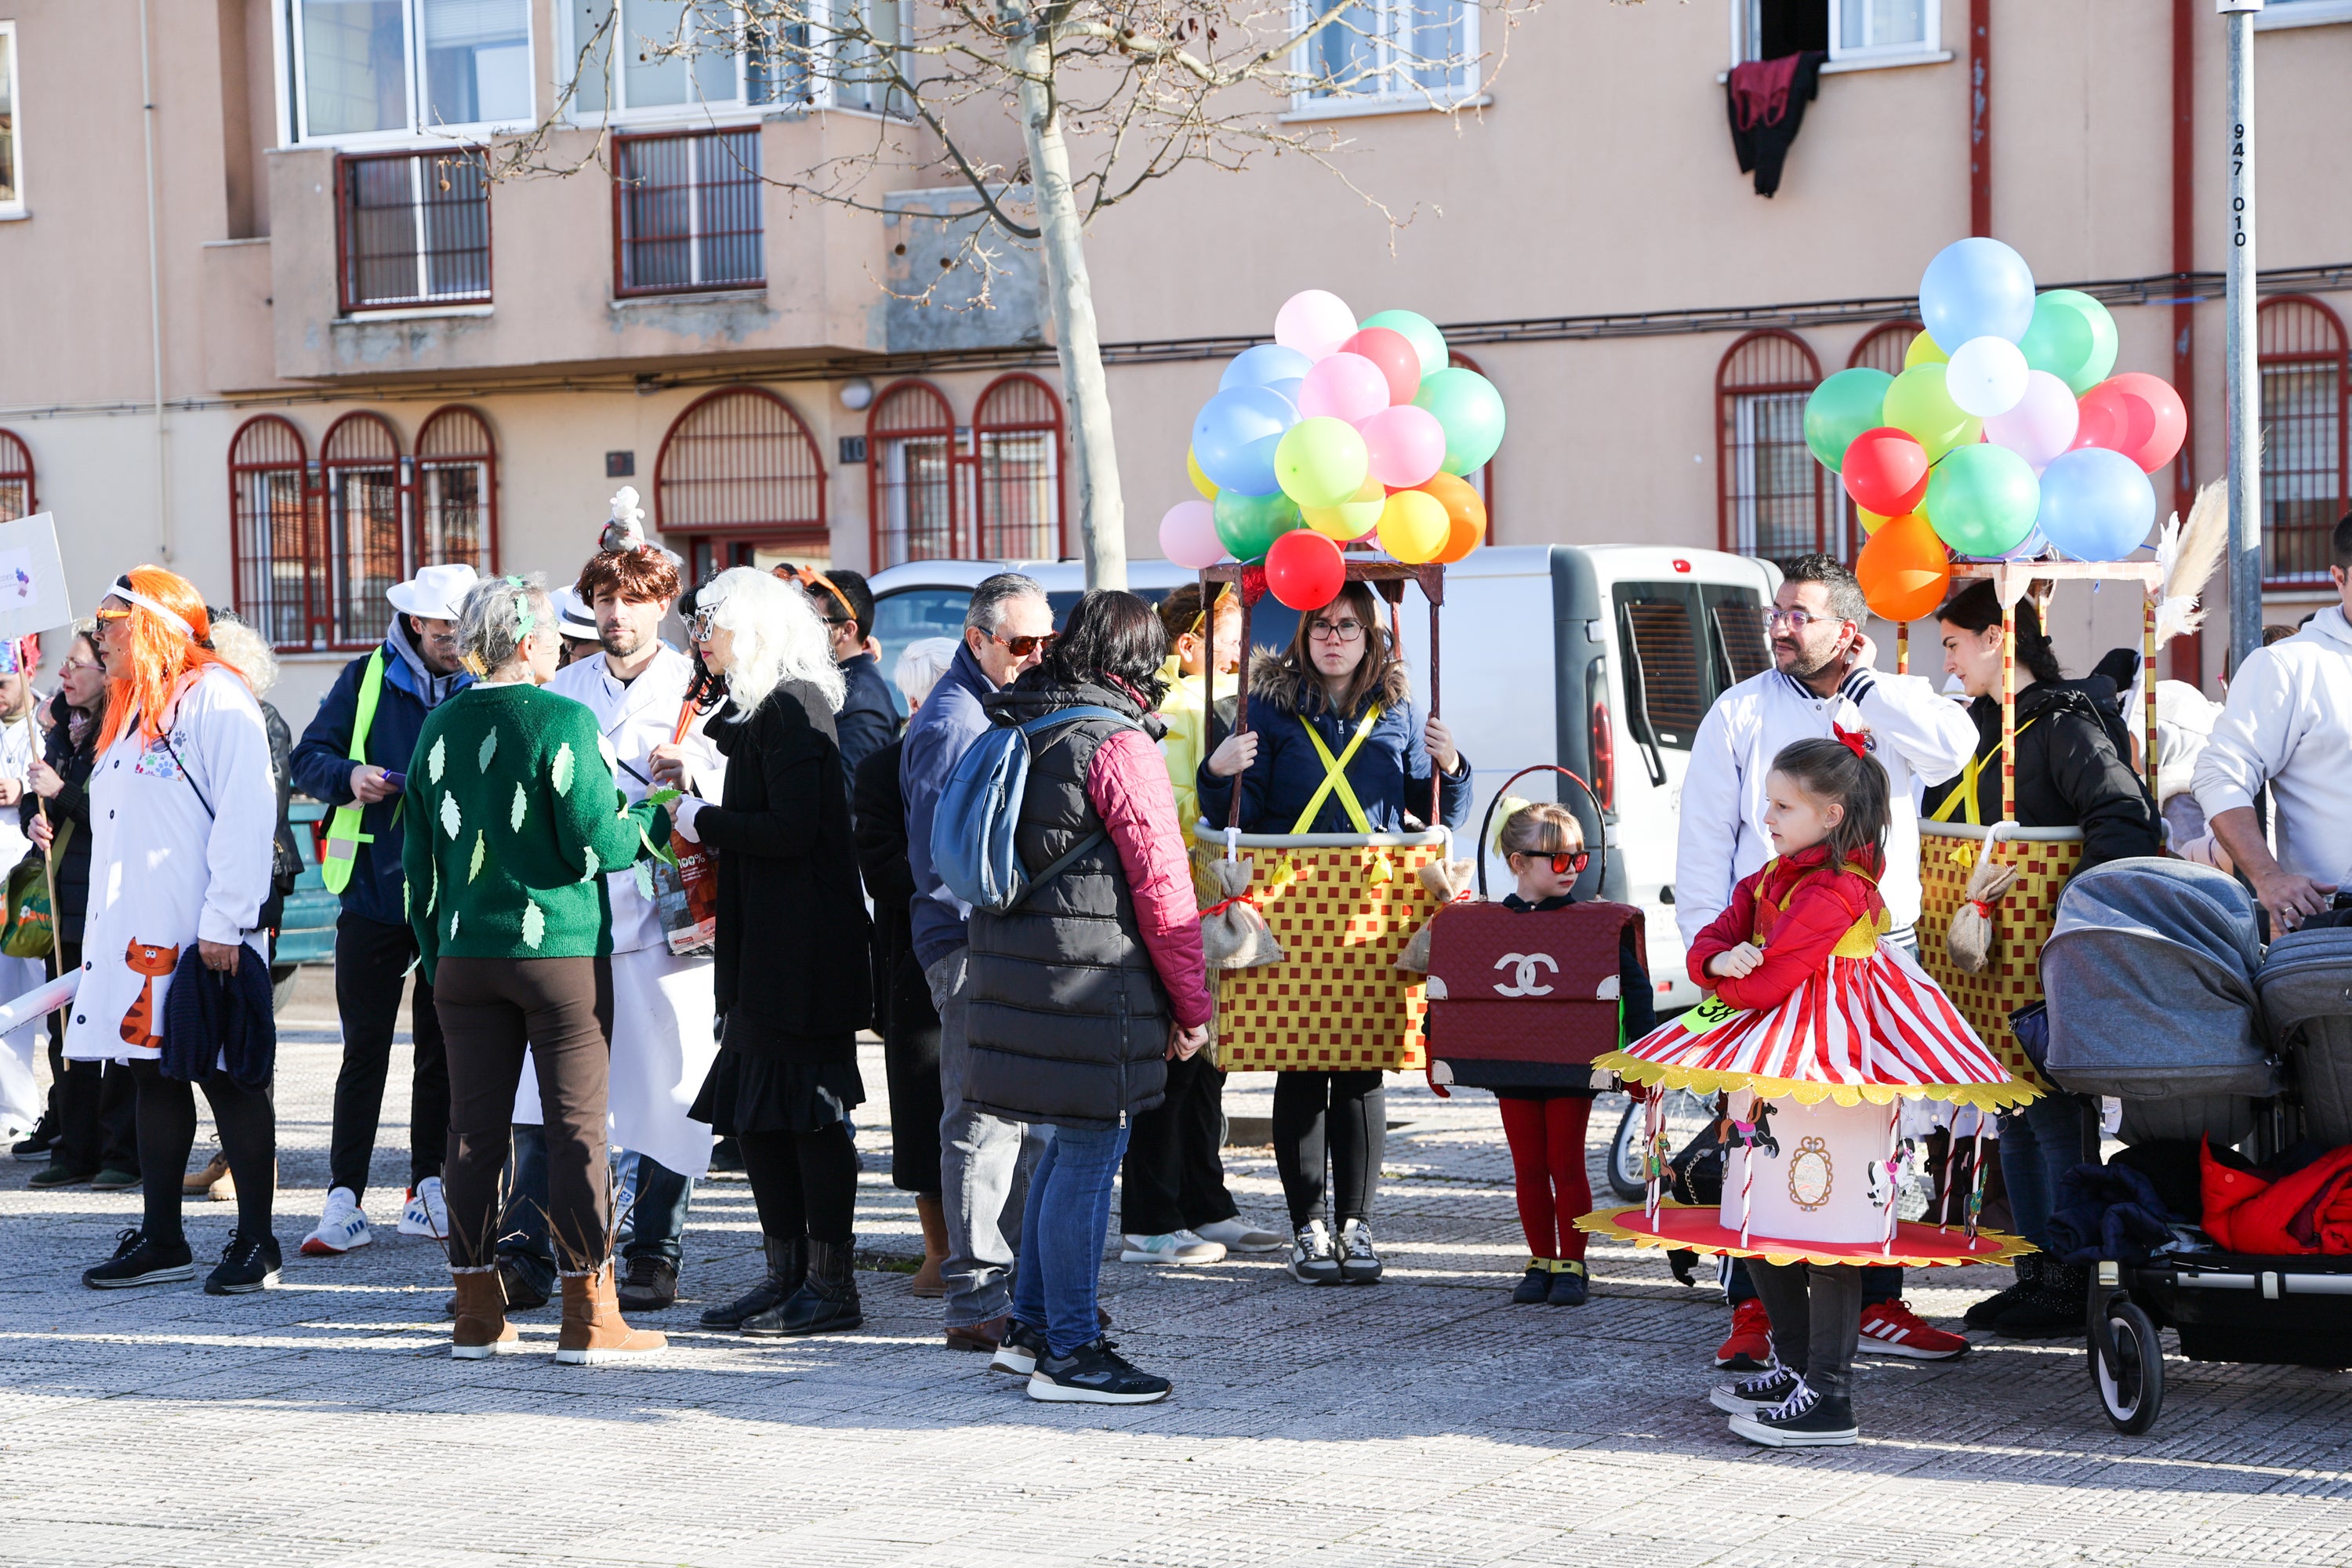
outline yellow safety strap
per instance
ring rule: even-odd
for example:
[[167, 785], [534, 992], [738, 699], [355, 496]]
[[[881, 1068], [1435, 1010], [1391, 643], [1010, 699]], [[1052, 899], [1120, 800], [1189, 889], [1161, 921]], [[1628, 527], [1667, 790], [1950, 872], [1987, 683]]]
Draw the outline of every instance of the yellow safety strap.
[[1347, 745], [1336, 759], [1314, 726], [1302, 716], [1299, 720], [1326, 770], [1325, 777], [1291, 830], [1294, 835], [1308, 833], [1324, 803], [1336, 791], [1343, 807], [1358, 833], [1369, 834], [1373, 830], [1344, 772], [1382, 714], [1377, 703], [1369, 710]]
[[[340, 895], [348, 886], [354, 872], [356, 849], [360, 843], [373, 842], [373, 836], [362, 831], [362, 807], [357, 801], [336, 809], [331, 816], [320, 869], [322, 880], [329, 891]], [[349, 752], [350, 760], [364, 763], [366, 744], [378, 706], [384, 678], [385, 657], [380, 646], [371, 657], [359, 687]]]
[[[1963, 773], [1961, 785], [1931, 816], [1930, 820], [1938, 823], [1948, 823], [1956, 808], [1965, 803], [1966, 822], [1969, 826], [1982, 826], [1977, 793], [1977, 784], [1982, 767], [1986, 762], [2000, 753], [1997, 744], [1993, 751], [1982, 756], [1972, 757]], [[2020, 737], [2038, 721], [2038, 715], [2016, 730], [2015, 734]]]

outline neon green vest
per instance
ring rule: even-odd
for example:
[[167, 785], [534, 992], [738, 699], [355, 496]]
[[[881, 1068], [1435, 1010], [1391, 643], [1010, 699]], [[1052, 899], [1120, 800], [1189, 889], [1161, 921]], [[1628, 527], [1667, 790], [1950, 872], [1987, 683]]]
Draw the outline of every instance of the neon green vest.
[[[348, 885], [353, 873], [357, 845], [373, 841], [373, 836], [361, 831], [363, 806], [356, 801], [335, 810], [330, 823], [320, 870], [323, 882], [330, 891], [340, 895]], [[365, 746], [383, 688], [385, 658], [380, 646], [371, 657], [358, 692], [349, 757], [357, 763], [365, 762]]]

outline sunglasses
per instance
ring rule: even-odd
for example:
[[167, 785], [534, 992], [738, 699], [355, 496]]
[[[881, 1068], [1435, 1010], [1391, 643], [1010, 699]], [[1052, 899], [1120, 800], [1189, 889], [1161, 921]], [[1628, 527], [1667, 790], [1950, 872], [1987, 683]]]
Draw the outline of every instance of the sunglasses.
[[1001, 644], [1016, 658], [1026, 658], [1036, 653], [1051, 648], [1058, 640], [1058, 634], [1047, 634], [1033, 636], [1019, 636], [1008, 638], [992, 631], [984, 631], [983, 635]]
[[128, 619], [134, 612], [132, 608], [112, 609], [100, 608], [93, 612], [93, 619], [99, 622], [107, 623]]
[[1552, 874], [1562, 876], [1583, 873], [1590, 862], [1591, 854], [1588, 849], [1548, 854], [1517, 851], [1517, 856], [1538, 863], [1549, 861]]

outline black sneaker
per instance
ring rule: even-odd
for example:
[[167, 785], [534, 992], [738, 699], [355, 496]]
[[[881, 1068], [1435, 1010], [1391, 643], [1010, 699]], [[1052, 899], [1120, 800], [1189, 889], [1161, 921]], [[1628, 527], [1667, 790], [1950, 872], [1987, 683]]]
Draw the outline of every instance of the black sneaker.
[[1524, 1276], [1512, 1291], [1511, 1299], [1515, 1304], [1542, 1304], [1549, 1299], [1553, 1276], [1549, 1261], [1531, 1259]]
[[1323, 1220], [1311, 1220], [1297, 1228], [1287, 1271], [1301, 1282], [1316, 1285], [1336, 1285], [1341, 1282], [1340, 1262]]
[[1782, 1447], [1852, 1446], [1858, 1442], [1858, 1431], [1848, 1399], [1830, 1399], [1816, 1393], [1800, 1378], [1787, 1399], [1766, 1411], [1731, 1415], [1728, 1425], [1731, 1432], [1758, 1446]]
[[166, 1245], [151, 1242], [138, 1227], [120, 1231], [117, 1248], [110, 1260], [83, 1272], [82, 1282], [89, 1288], [104, 1289], [186, 1281], [194, 1278], [193, 1254], [184, 1240]]
[[1046, 1337], [1043, 1331], [1008, 1316], [1004, 1331], [990, 1363], [990, 1370], [1024, 1377], [1030, 1376], [1049, 1352]]
[[1734, 1415], [1753, 1415], [1768, 1411], [1785, 1402], [1802, 1382], [1797, 1373], [1775, 1364], [1763, 1373], [1713, 1390], [1708, 1400], [1715, 1408]]
[[1378, 1282], [1384, 1267], [1374, 1247], [1372, 1237], [1367, 1223], [1360, 1219], [1351, 1219], [1345, 1222], [1336, 1246], [1339, 1256], [1340, 1279], [1349, 1285], [1363, 1285]]
[[43, 1191], [89, 1184], [96, 1173], [89, 1171], [77, 1171], [53, 1160], [50, 1163], [28, 1178], [27, 1190]]
[[1028, 1394], [1033, 1400], [1119, 1405], [1153, 1403], [1168, 1397], [1172, 1386], [1169, 1380], [1142, 1372], [1116, 1353], [1116, 1342], [1102, 1337], [1066, 1357], [1041, 1356], [1029, 1380]]
[[1578, 1260], [1562, 1260], [1556, 1264], [1547, 1300], [1551, 1306], [1581, 1306], [1587, 1301], [1589, 1294], [1589, 1281], [1584, 1264]]
[[224, 1248], [220, 1261], [207, 1276], [203, 1289], [209, 1295], [230, 1295], [256, 1292], [278, 1283], [283, 1258], [276, 1237], [266, 1234], [253, 1237], [236, 1232]]
[[12, 1145], [11, 1152], [15, 1160], [28, 1162], [47, 1161], [51, 1158], [58, 1141], [57, 1128], [51, 1119], [45, 1113], [28, 1136]]

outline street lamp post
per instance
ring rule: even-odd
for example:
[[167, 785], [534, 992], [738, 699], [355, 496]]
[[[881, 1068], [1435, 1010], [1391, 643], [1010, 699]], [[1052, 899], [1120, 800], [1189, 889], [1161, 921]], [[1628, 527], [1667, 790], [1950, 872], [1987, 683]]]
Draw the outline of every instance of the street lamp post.
[[2231, 528], [2230, 554], [2231, 670], [2261, 644], [2263, 566], [2259, 434], [2260, 388], [2256, 347], [2256, 250], [2253, 23], [2265, 0], [2215, 0], [2227, 31], [2227, 116], [2230, 216], [2226, 275], [2225, 401], [2228, 451], [2228, 500]]

